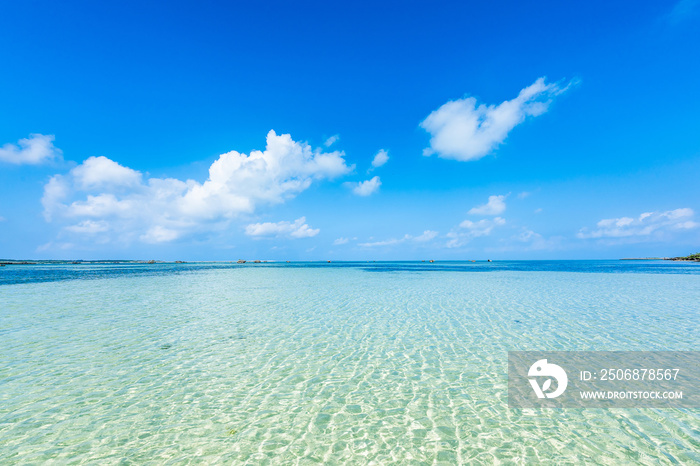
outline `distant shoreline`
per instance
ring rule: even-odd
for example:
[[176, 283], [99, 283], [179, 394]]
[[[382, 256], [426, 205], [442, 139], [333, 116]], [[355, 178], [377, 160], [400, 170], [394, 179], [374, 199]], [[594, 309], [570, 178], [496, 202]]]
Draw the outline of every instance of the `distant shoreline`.
[[661, 260], [670, 261], [694, 262], [699, 262], [700, 260], [696, 258], [680, 257], [661, 257], [657, 258], [622, 258], [618, 260], [631, 261]]
[[[40, 259], [28, 260], [0, 259], [0, 266], [13, 265], [117, 265], [140, 264], [144, 265], [167, 264], [191, 264], [195, 263], [224, 264], [237, 264], [286, 263], [310, 263], [314, 262], [325, 263], [329, 263], [332, 261], [326, 260], [296, 260], [292, 261], [278, 260], [246, 260], [192, 261], [140, 260], [44, 260]], [[657, 261], [661, 260], [668, 261], [693, 262], [700, 262], [700, 257], [696, 254], [685, 257], [663, 257], [621, 258], [616, 260], [624, 261]], [[379, 261], [357, 260], [334, 260], [333, 262], [427, 262], [427, 260], [393, 260]], [[436, 260], [431, 262], [493, 262], [485, 260]], [[529, 259], [523, 261], [537, 261], [537, 259]], [[593, 259], [596, 260], [614, 260], [616, 259]], [[510, 261], [508, 258], [501, 261]], [[550, 261], [550, 259], [544, 259], [544, 261]], [[580, 259], [586, 261], [591, 259]], [[570, 259], [561, 259], [567, 261]]]
[[682, 257], [676, 257], [668, 259], [668, 260], [677, 261], [696, 262], [700, 262], [700, 253], [696, 253], [688, 256]]
[[646, 258], [622, 258], [618, 260], [622, 260], [631, 261], [652, 260], [672, 260], [671, 258], [665, 257], [648, 257]]

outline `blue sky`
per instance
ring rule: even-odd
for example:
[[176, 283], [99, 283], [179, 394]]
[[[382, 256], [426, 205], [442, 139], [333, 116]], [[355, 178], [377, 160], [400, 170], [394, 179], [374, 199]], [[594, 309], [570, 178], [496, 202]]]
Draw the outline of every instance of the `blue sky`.
[[672, 2], [538, 2], [264, 2], [14, 2], [4, 5], [0, 42], [0, 252], [2, 258], [220, 260], [245, 259], [314, 260], [607, 258], [682, 255], [700, 250], [700, 88], [700, 1]]

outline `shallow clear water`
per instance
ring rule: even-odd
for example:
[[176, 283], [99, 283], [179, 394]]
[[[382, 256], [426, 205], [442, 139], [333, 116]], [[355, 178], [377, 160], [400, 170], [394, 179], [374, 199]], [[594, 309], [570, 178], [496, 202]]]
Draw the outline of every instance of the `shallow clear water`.
[[161, 463], [310, 464], [315, 463], [434, 464], [514, 462], [551, 463], [696, 463], [700, 461], [700, 414], [699, 410], [643, 409], [591, 410], [509, 410], [507, 406], [507, 350], [698, 350], [700, 341], [700, 263], [599, 261], [584, 262], [225, 264], [170, 264], [9, 266], [0, 268], [0, 463]]

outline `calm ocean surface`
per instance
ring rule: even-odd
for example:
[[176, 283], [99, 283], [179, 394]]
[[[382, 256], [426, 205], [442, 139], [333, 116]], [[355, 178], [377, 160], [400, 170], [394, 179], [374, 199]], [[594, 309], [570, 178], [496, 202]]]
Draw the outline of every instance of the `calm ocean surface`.
[[675, 409], [547, 410], [509, 410], [507, 406], [507, 350], [700, 350], [700, 264], [662, 261], [506, 261], [502, 262], [291, 263], [235, 264], [16, 265], [0, 267], [0, 464], [178, 464], [189, 463], [278, 464], [396, 464], [515, 463], [690, 464], [700, 462], [700, 411]]

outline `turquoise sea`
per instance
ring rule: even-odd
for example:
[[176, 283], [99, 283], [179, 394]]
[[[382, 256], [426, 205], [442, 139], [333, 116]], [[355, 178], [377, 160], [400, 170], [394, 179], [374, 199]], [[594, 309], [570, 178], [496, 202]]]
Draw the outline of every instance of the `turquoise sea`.
[[700, 410], [671, 409], [510, 410], [507, 405], [507, 350], [700, 350], [700, 264], [662, 261], [506, 261], [502, 262], [289, 263], [87, 264], [16, 265], [0, 267], [0, 464], [459, 464], [522, 464], [696, 464], [700, 462]]

